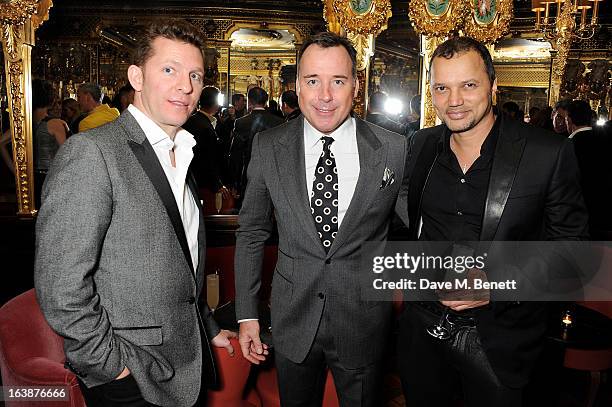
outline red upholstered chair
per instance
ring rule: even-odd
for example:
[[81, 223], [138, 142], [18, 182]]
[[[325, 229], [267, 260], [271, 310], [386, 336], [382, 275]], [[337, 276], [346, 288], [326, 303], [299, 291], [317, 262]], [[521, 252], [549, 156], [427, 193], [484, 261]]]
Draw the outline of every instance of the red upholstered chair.
[[43, 403], [34, 401], [6, 402], [6, 407], [25, 407], [45, 405], [45, 407], [76, 407], [85, 406], [75, 375], [64, 367], [63, 339], [56, 334], [48, 325], [41, 312], [35, 296], [35, 291], [32, 289], [8, 301], [0, 310], [0, 368], [3, 386], [68, 386], [69, 401], [47, 401]]
[[[612, 368], [612, 346], [605, 349], [598, 349], [594, 350], [567, 348], [565, 353], [564, 362], [564, 366], [568, 368], [590, 372], [591, 379], [585, 406], [592, 407], [596, 399], [599, 386], [600, 385], [602, 372]], [[581, 305], [606, 315], [608, 318], [612, 318], [612, 302], [602, 301], [586, 301], [578, 303]]]

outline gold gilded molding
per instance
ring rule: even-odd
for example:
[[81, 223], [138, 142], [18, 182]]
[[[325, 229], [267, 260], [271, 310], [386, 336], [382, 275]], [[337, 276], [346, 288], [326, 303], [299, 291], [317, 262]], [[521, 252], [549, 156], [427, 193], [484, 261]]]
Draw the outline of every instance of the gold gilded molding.
[[48, 20], [49, 16], [49, 11], [53, 4], [52, 0], [38, 0], [36, 12], [32, 15], [32, 19], [33, 29], [36, 30], [43, 22]]
[[410, 0], [409, 7], [409, 17], [414, 27], [419, 34], [437, 37], [447, 37], [450, 33], [459, 29], [467, 14], [468, 10], [464, 1], [452, 0]]
[[551, 81], [549, 93], [549, 103], [552, 107], [559, 98], [560, 90], [563, 76], [572, 41], [572, 35], [576, 25], [572, 12], [573, 7], [570, 0], [564, 0], [562, 11], [556, 21], [556, 27], [557, 35], [556, 42], [553, 44], [556, 50], [556, 55], [553, 64], [551, 76]]
[[5, 25], [5, 24], [12, 25], [20, 25], [25, 23], [36, 12], [38, 7], [38, 0], [10, 0], [5, 4], [4, 2], [0, 8], [0, 24]]
[[523, 87], [534, 88], [548, 88], [549, 84], [550, 68], [547, 64], [511, 64], [497, 65], [496, 63], [495, 67], [497, 83], [498, 86]]
[[366, 0], [364, 10], [356, 10], [354, 4], [354, 0], [333, 0], [333, 9], [337, 20], [341, 27], [348, 31], [358, 34], [366, 35], [369, 34], [377, 35], [386, 29], [388, 20], [392, 14], [390, 0], [369, 0], [369, 4]]
[[512, 0], [473, 0], [469, 2], [469, 16], [466, 20], [463, 28], [466, 35], [485, 43], [494, 42], [508, 32], [513, 15], [513, 5]]
[[424, 112], [421, 116], [420, 128], [435, 126], [438, 118], [434, 107], [430, 90], [429, 73], [429, 61], [436, 47], [443, 42], [443, 38], [434, 36], [428, 37], [421, 35], [421, 49], [425, 50], [423, 59], [421, 75], [421, 95], [425, 95], [421, 99], [421, 111]]
[[343, 29], [335, 13], [333, 6], [333, 0], [323, 0], [323, 16], [327, 26], [328, 31], [340, 35], [344, 35]]
[[37, 214], [33, 193], [34, 189], [33, 168], [31, 89], [31, 51], [34, 44], [34, 30], [47, 19], [49, 9], [52, 5], [51, 0], [12, 0], [0, 7], [0, 19], [5, 68], [9, 116], [12, 134], [13, 157], [15, 162], [18, 215], [25, 217], [33, 217]]
[[367, 91], [368, 75], [369, 70], [365, 69], [357, 72], [357, 79], [359, 83], [359, 88], [357, 96], [354, 100], [353, 110], [357, 115], [365, 120]]

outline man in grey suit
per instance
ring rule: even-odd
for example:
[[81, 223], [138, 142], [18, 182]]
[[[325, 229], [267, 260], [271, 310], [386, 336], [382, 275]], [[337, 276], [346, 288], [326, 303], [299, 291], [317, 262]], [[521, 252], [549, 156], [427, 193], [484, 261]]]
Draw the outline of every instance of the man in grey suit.
[[181, 128], [195, 107], [203, 87], [204, 65], [200, 38], [188, 24], [178, 23], [150, 26], [137, 51], [135, 64], [129, 67], [128, 78], [135, 91], [134, 103], [114, 122], [72, 137], [58, 153], [46, 181], [36, 234], [35, 286], [42, 310], [51, 327], [63, 337], [67, 368], [75, 373], [88, 406], [193, 406], [206, 385], [214, 385], [216, 378], [209, 341], [233, 354], [228, 337], [233, 334], [219, 329], [206, 306], [198, 304], [202, 286], [206, 245], [203, 219], [194, 179], [188, 169], [195, 143], [193, 136]]
[[273, 216], [276, 221], [279, 237], [278, 260], [272, 284], [271, 305], [273, 338], [282, 406], [315, 406], [321, 403], [327, 366], [331, 369], [341, 404], [345, 406], [372, 406], [377, 404], [376, 393], [380, 370], [380, 362], [386, 343], [391, 313], [391, 303], [364, 301], [359, 284], [360, 246], [367, 241], [384, 241], [387, 236], [390, 216], [396, 204], [405, 206], [396, 208], [402, 216], [406, 214], [405, 199], [397, 199], [403, 177], [406, 155], [406, 138], [353, 117], [350, 113], [358, 88], [356, 72], [356, 53], [349, 40], [330, 33], [320, 33], [307, 40], [300, 51], [297, 90], [302, 117], [258, 134], [253, 140], [246, 192], [239, 218], [235, 264], [237, 316], [240, 323], [239, 339], [243, 355], [253, 363], [264, 361], [269, 347], [261, 342], [257, 310], [264, 245], [273, 230]]

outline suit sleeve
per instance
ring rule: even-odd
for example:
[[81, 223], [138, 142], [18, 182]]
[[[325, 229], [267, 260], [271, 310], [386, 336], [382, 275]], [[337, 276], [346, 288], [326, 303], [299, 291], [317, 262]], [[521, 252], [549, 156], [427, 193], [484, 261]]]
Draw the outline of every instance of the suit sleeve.
[[570, 141], [565, 140], [560, 150], [547, 193], [545, 205], [545, 214], [546, 218], [545, 229], [547, 240], [583, 240], [588, 239], [588, 216], [580, 185], [579, 172], [573, 146]]
[[253, 143], [252, 157], [248, 167], [247, 176], [247, 185], [241, 210], [239, 214], [239, 227], [236, 233], [235, 276], [236, 292], [236, 320], [258, 318], [257, 308], [259, 300], [258, 294], [261, 284], [261, 274], [265, 242], [270, 237], [273, 228], [272, 215], [272, 201], [263, 174], [263, 166], [264, 162], [260, 148], [261, 138], [256, 134]]
[[64, 338], [64, 346], [67, 362], [89, 387], [112, 381], [124, 369], [120, 349], [120, 342], [114, 338], [111, 323], [96, 291], [94, 279], [99, 255], [102, 249], [104, 238], [112, 217], [113, 196], [110, 178], [102, 155], [94, 141], [80, 136], [76, 136], [69, 139], [60, 149], [55, 158], [43, 189], [43, 201], [36, 224], [35, 284], [38, 300], [44, 315], [51, 327]]

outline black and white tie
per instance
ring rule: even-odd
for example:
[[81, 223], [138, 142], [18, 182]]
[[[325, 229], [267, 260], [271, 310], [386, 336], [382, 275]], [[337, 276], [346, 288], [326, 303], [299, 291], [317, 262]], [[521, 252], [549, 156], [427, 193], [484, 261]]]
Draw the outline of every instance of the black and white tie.
[[338, 229], [338, 178], [336, 164], [334, 156], [330, 149], [331, 145], [335, 140], [330, 137], [322, 137], [323, 147], [323, 151], [318, 162], [315, 172], [315, 177], [311, 194], [311, 207], [317, 231], [326, 252], [328, 252], [337, 233]]

